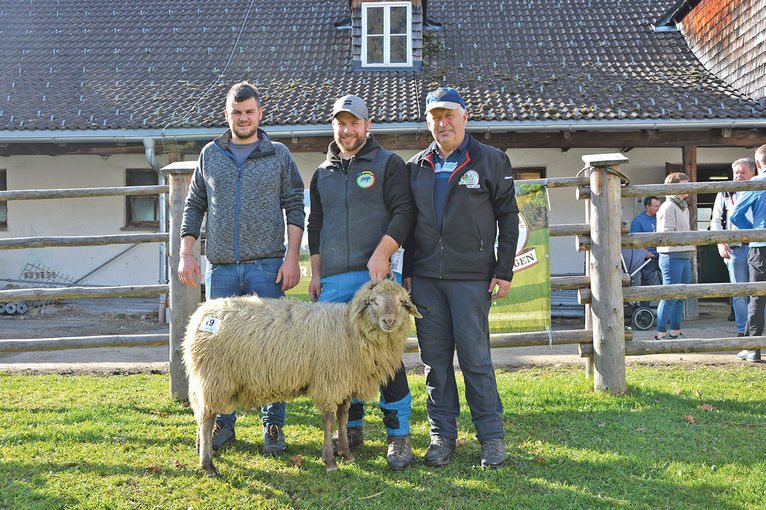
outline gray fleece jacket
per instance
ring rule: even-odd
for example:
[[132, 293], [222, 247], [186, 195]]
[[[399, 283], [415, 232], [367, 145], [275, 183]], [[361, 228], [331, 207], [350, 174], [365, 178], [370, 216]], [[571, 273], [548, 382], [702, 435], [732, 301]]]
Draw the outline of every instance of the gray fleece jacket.
[[304, 228], [303, 182], [291, 154], [283, 144], [271, 141], [260, 128], [257, 134], [260, 142], [240, 168], [229, 150], [232, 132], [228, 131], [204, 147], [201, 151], [186, 199], [180, 237], [189, 235], [199, 238], [203, 217], [207, 213], [206, 231], [207, 235], [206, 256], [209, 262], [219, 264], [251, 261], [257, 259], [283, 257], [285, 250], [285, 223], [282, 211], [286, 211], [287, 223]]

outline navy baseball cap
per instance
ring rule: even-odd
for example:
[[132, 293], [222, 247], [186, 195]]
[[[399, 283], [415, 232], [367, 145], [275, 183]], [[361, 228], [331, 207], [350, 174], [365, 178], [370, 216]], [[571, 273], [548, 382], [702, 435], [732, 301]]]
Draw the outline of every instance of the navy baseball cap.
[[436, 108], [456, 109], [459, 107], [466, 109], [466, 103], [456, 89], [447, 87], [441, 87], [429, 93], [426, 98], [426, 112]]

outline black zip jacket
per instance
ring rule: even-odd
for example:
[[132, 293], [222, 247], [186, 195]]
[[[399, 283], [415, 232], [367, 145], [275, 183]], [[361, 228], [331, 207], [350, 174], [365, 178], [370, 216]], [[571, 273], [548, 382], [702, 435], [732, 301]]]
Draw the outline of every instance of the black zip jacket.
[[[434, 209], [434, 169], [433, 158], [434, 142], [424, 151], [411, 158], [408, 163], [412, 193], [418, 211], [414, 231], [406, 246], [404, 276], [416, 275], [425, 277], [451, 279], [489, 279], [493, 277], [509, 281], [513, 279], [513, 266], [518, 235], [518, 212], [510, 161], [506, 154], [493, 147], [482, 144], [466, 133], [469, 139], [465, 154], [450, 178], [446, 193], [441, 230], [437, 225]], [[498, 242], [495, 255], [495, 238]]]
[[347, 170], [343, 166], [337, 145], [334, 141], [329, 145], [326, 159], [315, 172], [310, 183], [310, 211], [307, 228], [310, 255], [320, 254], [322, 263], [321, 277], [353, 271], [367, 270], [367, 262], [384, 235], [388, 235], [401, 245], [406, 242], [416, 213], [410, 190], [408, 169], [401, 157], [379, 145], [371, 135], [361, 150], [349, 160]]

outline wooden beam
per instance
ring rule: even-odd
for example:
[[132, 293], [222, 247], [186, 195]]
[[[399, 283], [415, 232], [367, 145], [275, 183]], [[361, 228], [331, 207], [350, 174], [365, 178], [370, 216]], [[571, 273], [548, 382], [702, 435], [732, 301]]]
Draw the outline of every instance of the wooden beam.
[[113, 347], [156, 346], [168, 345], [169, 335], [165, 333], [160, 334], [118, 335], [109, 335], [84, 337], [70, 337], [27, 339], [10, 339], [0, 340], [0, 353], [25, 352], [90, 348]]
[[[623, 301], [643, 301], [667, 299], [681, 299], [700, 298], [745, 296], [766, 295], [766, 282], [746, 282], [742, 283], [726, 283], [684, 284], [678, 284], [643, 286], [629, 287], [622, 289]], [[578, 304], [590, 304], [592, 300], [591, 289], [581, 287], [578, 291]]]
[[729, 192], [747, 191], [766, 190], [766, 180], [750, 180], [748, 181], [718, 181], [691, 183], [657, 184], [629, 185], [622, 187], [621, 192], [622, 197], [634, 197], [659, 196], [683, 193], [699, 194], [706, 193]]
[[38, 288], [0, 290], [0, 302], [9, 302], [21, 300], [37, 300], [83, 298], [96, 298], [138, 296], [148, 296], [168, 293], [168, 285], [154, 284], [156, 285], [132, 286], [95, 287]]
[[113, 244], [124, 244], [158, 242], [168, 242], [168, 233], [134, 233], [132, 234], [98, 235], [92, 236], [47, 236], [0, 239], [0, 250], [5, 249], [18, 249], [47, 247], [84, 246], [95, 246]]

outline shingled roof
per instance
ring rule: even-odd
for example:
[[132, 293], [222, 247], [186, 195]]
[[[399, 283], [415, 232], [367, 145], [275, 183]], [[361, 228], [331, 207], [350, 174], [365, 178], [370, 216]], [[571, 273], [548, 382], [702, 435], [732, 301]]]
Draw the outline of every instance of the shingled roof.
[[349, 15], [347, 0], [225, 0], [67, 1], [28, 2], [0, 0], [0, 36], [4, 42], [0, 63], [0, 130], [15, 132], [105, 130], [156, 130], [164, 128], [216, 128], [226, 126], [221, 107], [224, 93], [233, 82], [248, 78], [260, 88], [265, 112], [262, 126], [328, 126], [333, 99], [350, 92], [365, 98], [375, 123], [423, 123], [423, 102], [428, 91], [442, 84], [457, 87], [467, 100], [472, 121], [523, 123], [546, 122], [659, 120], [664, 121], [766, 120], [766, 108], [717, 79], [698, 62], [678, 32], [654, 32], [652, 26], [675, 2], [671, 0], [482, 0], [429, 1], [428, 18], [443, 24], [443, 31], [424, 32], [423, 71], [352, 71], [349, 30], [336, 30], [333, 25]]

